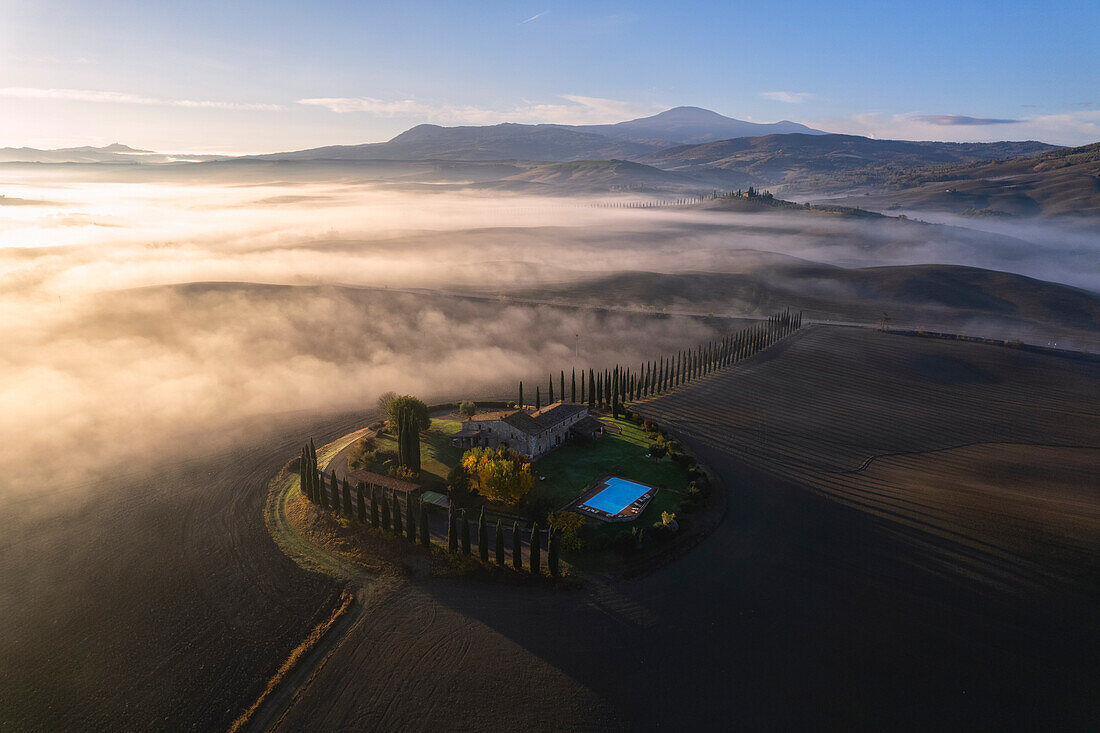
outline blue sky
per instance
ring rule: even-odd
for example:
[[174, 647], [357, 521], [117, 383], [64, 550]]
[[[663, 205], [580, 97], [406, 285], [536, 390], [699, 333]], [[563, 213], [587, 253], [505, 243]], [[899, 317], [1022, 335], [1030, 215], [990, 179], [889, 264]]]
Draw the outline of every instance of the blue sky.
[[591, 2], [205, 2], [0, 2], [0, 145], [58, 146], [118, 142], [161, 150], [262, 151], [384, 140], [417, 123], [486, 124], [503, 121], [581, 123], [619, 121], [687, 103], [756, 122], [792, 119], [831, 131], [913, 139], [984, 140], [1036, 138], [1071, 145], [1100, 140], [1100, 2], [727, 2], [723, 3]]

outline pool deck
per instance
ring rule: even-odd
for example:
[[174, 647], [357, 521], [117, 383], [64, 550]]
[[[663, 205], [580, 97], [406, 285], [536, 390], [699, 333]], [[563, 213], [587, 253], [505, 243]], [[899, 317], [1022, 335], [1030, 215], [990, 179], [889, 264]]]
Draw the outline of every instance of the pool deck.
[[[596, 518], [606, 522], [628, 522], [637, 519], [644, 511], [652, 499], [657, 494], [658, 489], [634, 480], [611, 475], [604, 475], [594, 485], [577, 498], [567, 508], [582, 515]], [[597, 495], [608, 487], [608, 479], [619, 478], [647, 489], [644, 493], [616, 514], [612, 514], [586, 505], [587, 501]]]

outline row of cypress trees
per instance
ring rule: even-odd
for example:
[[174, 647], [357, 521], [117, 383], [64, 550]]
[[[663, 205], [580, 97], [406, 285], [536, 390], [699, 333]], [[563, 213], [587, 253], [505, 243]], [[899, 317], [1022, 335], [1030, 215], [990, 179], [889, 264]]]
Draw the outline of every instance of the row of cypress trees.
[[[328, 479], [317, 468], [316, 452], [311, 438], [310, 444], [303, 449], [300, 464], [300, 480], [303, 494], [313, 503], [338, 515], [355, 519], [364, 524], [369, 520], [373, 527], [391, 530], [397, 535], [406, 537], [410, 543], [415, 543], [419, 534], [421, 546], [429, 547], [431, 543], [426, 502], [420, 502], [418, 515], [413, 501], [406, 497], [403, 520], [401, 504], [396, 490], [389, 490], [372, 484], [368, 486], [361, 482], [357, 484], [355, 501], [353, 505], [350, 485], [346, 478], [340, 481], [332, 471]], [[366, 497], [369, 493], [369, 505]]]
[[[662, 393], [719, 369], [746, 359], [800, 328], [802, 324], [802, 313], [792, 314], [789, 310], [771, 315], [767, 320], [699, 346], [645, 362], [636, 371], [620, 366], [598, 372], [590, 368], [586, 376], [582, 368], [578, 393], [576, 369], [571, 370], [569, 401], [577, 403], [587, 403], [589, 408], [610, 408], [616, 418], [625, 403]], [[547, 395], [551, 404], [554, 400], [554, 379], [551, 373], [548, 383]], [[559, 374], [559, 393], [565, 399], [565, 375], [563, 369]], [[535, 409], [541, 408], [541, 391], [536, 387]], [[523, 405], [523, 383], [519, 382], [519, 405]]]
[[[471, 538], [470, 521], [462, 509], [456, 510], [452, 504], [448, 512], [447, 551], [467, 556], [471, 555]], [[540, 575], [542, 571], [541, 555], [542, 547], [542, 534], [537, 523], [533, 523], [531, 534], [528, 569], [531, 574]], [[560, 577], [560, 539], [556, 531], [550, 530], [547, 542], [547, 566], [551, 577]], [[483, 508], [477, 522], [477, 541], [479, 558], [484, 563], [490, 563], [490, 550], [489, 531]], [[524, 568], [522, 553], [522, 535], [517, 521], [512, 526], [511, 563], [515, 571], [522, 572]], [[503, 567], [506, 563], [504, 532], [499, 519], [494, 529], [493, 560], [496, 565]]]
[[[419, 541], [422, 547], [430, 548], [431, 542], [427, 503], [419, 501], [419, 515], [414, 517], [414, 502], [406, 496], [403, 520], [400, 500], [397, 491], [358, 482], [354, 507], [352, 503], [350, 486], [347, 479], [338, 480], [333, 470], [328, 477], [317, 469], [316, 452], [311, 438], [310, 444], [302, 449], [300, 464], [300, 478], [303, 494], [313, 503], [338, 515], [356, 519], [364, 525], [369, 519], [372, 528], [389, 530], [413, 543]], [[462, 555], [471, 555], [471, 540], [470, 521], [462, 509], [456, 514], [453, 503], [448, 512], [447, 550], [455, 554], [461, 545]], [[557, 532], [551, 530], [548, 539], [547, 556], [549, 572], [552, 577], [560, 576], [560, 542]], [[541, 533], [536, 522], [531, 531], [529, 571], [533, 574], [541, 574]], [[483, 509], [477, 523], [477, 542], [481, 562], [490, 563], [488, 530]], [[512, 564], [517, 571], [523, 571], [522, 538], [518, 523], [513, 523]], [[504, 535], [499, 519], [495, 528], [494, 558], [498, 566], [505, 566]], [[369, 506], [365, 494], [369, 492]]]

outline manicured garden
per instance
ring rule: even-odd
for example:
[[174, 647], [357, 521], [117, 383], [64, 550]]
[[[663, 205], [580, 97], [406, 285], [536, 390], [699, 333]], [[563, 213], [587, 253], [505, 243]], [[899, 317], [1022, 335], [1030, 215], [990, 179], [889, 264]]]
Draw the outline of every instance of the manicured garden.
[[[430, 487], [445, 487], [449, 471], [461, 460], [462, 451], [451, 445], [451, 437], [461, 429], [460, 420], [432, 418], [430, 428], [420, 434], [421, 456], [421, 472], [417, 482]], [[396, 456], [398, 448], [397, 440], [387, 432], [378, 434], [374, 441], [374, 453], [377, 460], [368, 460], [363, 467], [383, 474], [387, 473], [389, 456]]]
[[[628, 554], [676, 536], [684, 519], [691, 525], [694, 512], [700, 507], [707, 481], [677, 441], [654, 426], [627, 412], [628, 418], [600, 417], [609, 429], [590, 444], [570, 443], [556, 449], [520, 471], [529, 473], [521, 496], [513, 502], [492, 500], [499, 492], [492, 483], [498, 472], [475, 469], [477, 450], [466, 454], [451, 445], [451, 437], [462, 428], [459, 419], [431, 418], [429, 428], [420, 433], [420, 475], [414, 480], [426, 487], [447, 493], [471, 516], [483, 510], [489, 522], [531, 522], [553, 529], [562, 539], [561, 553], [570, 563], [588, 568], [615, 567], [622, 552]], [[631, 522], [608, 522], [564, 510], [600, 480], [611, 475], [659, 489], [640, 516]], [[356, 445], [348, 456], [350, 466], [392, 474], [399, 442], [387, 431]], [[494, 464], [503, 460], [492, 449], [480, 449]]]
[[554, 511], [559, 510], [582, 493], [584, 489], [605, 475], [612, 475], [636, 481], [659, 489], [656, 496], [637, 521], [644, 524], [659, 520], [662, 511], [674, 512], [678, 510], [688, 483], [686, 470], [667, 457], [659, 459], [646, 457], [656, 437], [628, 420], [606, 417], [602, 422], [622, 428], [622, 434], [609, 433], [597, 439], [592, 445], [568, 445], [555, 450], [534, 463], [536, 474], [546, 480], [538, 480], [533, 491], [546, 498]]

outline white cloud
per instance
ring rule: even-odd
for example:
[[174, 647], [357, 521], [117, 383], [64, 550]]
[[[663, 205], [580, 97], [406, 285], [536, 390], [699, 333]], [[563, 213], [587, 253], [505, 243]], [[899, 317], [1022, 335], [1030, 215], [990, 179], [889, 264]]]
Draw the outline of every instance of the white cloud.
[[549, 10], [544, 10], [524, 20], [519, 23], [520, 25], [529, 23], [539, 19], [549, 13]]
[[877, 113], [863, 113], [837, 119], [808, 121], [813, 126], [839, 133], [858, 134], [883, 139], [931, 140], [965, 142], [977, 142], [1009, 139], [1016, 140], [1032, 139], [1057, 144], [1075, 146], [1100, 141], [1100, 110], [1081, 110], [1057, 114], [1039, 115], [1014, 122], [1010, 125], [943, 124], [942, 116], [916, 113], [891, 114]]
[[431, 103], [413, 99], [386, 100], [368, 97], [311, 98], [298, 100], [299, 104], [319, 106], [337, 113], [359, 112], [386, 118], [407, 117], [445, 124], [493, 124], [503, 122], [569, 124], [596, 124], [619, 121], [660, 111], [661, 107], [611, 99], [568, 94], [558, 97], [565, 102], [526, 102], [509, 108], [496, 109], [466, 105]]
[[122, 92], [57, 88], [11, 87], [0, 88], [0, 97], [13, 98], [137, 105], [166, 106], [193, 108], [204, 108], [241, 111], [275, 111], [283, 109], [283, 105], [243, 103], [219, 101], [160, 98]]
[[792, 104], [798, 104], [814, 97], [813, 93], [805, 92], [775, 91], [760, 92], [761, 97], [774, 101]]

